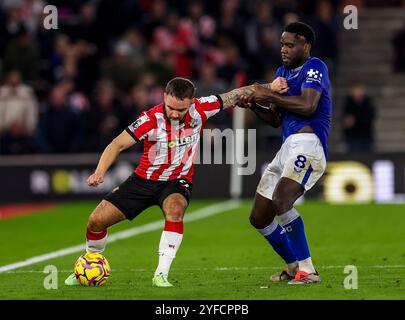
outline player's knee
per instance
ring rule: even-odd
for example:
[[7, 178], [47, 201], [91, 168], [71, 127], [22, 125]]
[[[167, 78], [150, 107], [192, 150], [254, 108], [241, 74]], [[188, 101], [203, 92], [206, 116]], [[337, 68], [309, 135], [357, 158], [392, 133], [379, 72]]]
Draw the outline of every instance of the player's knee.
[[258, 210], [252, 209], [252, 211], [249, 218], [250, 223], [254, 228], [258, 229], [266, 227], [266, 226], [263, 225], [263, 219], [257, 211]]
[[250, 223], [253, 227], [258, 228], [258, 222], [256, 217], [253, 212], [252, 210], [251, 216], [250, 214], [249, 221]]
[[103, 221], [101, 220], [99, 216], [93, 213], [92, 213], [89, 218], [88, 222], [87, 227], [89, 230], [95, 232], [99, 232], [105, 230], [106, 228]]
[[276, 211], [278, 215], [282, 213], [286, 212], [291, 209], [293, 204], [291, 200], [288, 197], [280, 195], [273, 195], [273, 203]]
[[166, 220], [174, 222], [182, 221], [185, 209], [183, 205], [179, 202], [171, 202], [167, 207], [165, 211], [165, 214]]

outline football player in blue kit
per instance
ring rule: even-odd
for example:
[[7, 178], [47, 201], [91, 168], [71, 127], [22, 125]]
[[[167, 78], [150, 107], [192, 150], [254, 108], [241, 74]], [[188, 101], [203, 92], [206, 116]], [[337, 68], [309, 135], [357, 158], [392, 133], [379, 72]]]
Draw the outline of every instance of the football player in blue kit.
[[[252, 94], [241, 96], [238, 105], [252, 109], [256, 115], [274, 127], [282, 126], [283, 136], [283, 144], [273, 160], [266, 169], [258, 185], [250, 218], [251, 224], [262, 234], [277, 253], [286, 263], [286, 268], [281, 272], [271, 276], [270, 282], [286, 281], [290, 284], [307, 284], [320, 282], [320, 277], [312, 262], [301, 216], [293, 206], [296, 200], [314, 185], [324, 173], [328, 149], [327, 140], [329, 134], [331, 117], [331, 107], [330, 86], [327, 66], [323, 61], [310, 55], [311, 48], [314, 43], [315, 35], [311, 27], [301, 22], [295, 22], [286, 26], [281, 36], [281, 55], [283, 65], [277, 71], [275, 77], [285, 79], [289, 90], [283, 94], [275, 93], [261, 85], [256, 84]], [[278, 222], [274, 219], [278, 216]]]

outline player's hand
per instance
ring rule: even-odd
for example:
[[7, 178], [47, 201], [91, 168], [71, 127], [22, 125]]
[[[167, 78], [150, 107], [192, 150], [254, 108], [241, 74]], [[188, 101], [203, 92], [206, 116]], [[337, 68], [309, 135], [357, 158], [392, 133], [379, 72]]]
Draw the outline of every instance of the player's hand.
[[94, 173], [88, 177], [87, 182], [88, 186], [91, 186], [96, 187], [104, 181], [104, 176], [100, 174], [95, 172], [96, 173]]
[[240, 96], [238, 102], [235, 104], [239, 107], [249, 109], [254, 109], [255, 107], [254, 99], [254, 95], [253, 93], [249, 95], [242, 95]]
[[250, 90], [250, 92], [243, 94], [239, 96], [239, 100], [237, 101], [236, 106], [243, 108], [252, 109], [256, 108], [255, 107], [254, 95], [255, 93], [256, 87], [258, 84], [259, 83], [254, 83], [253, 85], [253, 89]]
[[288, 86], [287, 80], [283, 77], [277, 77], [271, 84], [271, 90], [274, 92], [281, 94], [283, 94], [288, 91], [289, 87]]
[[248, 102], [255, 102], [260, 104], [264, 104], [268, 103], [268, 98], [272, 93], [273, 92], [269, 89], [259, 84], [254, 84], [254, 94], [250, 97], [248, 97]]

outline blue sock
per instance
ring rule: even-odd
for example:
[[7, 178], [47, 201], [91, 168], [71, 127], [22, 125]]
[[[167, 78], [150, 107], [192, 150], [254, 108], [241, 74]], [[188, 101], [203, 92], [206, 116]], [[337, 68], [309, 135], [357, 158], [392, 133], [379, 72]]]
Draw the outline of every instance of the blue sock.
[[269, 226], [263, 229], [257, 229], [267, 240], [280, 257], [288, 264], [295, 262], [297, 260], [295, 255], [292, 249], [287, 235], [284, 229], [274, 220]]
[[295, 254], [298, 261], [304, 260], [310, 257], [310, 253], [305, 233], [303, 220], [295, 208], [293, 208], [285, 213], [279, 216], [280, 223], [284, 228], [287, 232], [291, 247]]

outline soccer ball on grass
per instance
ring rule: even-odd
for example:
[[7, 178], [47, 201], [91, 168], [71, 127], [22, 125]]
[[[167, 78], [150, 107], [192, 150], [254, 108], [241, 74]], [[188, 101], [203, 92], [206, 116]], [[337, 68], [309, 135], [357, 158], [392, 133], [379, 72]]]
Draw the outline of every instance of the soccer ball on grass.
[[98, 253], [86, 253], [78, 258], [75, 264], [74, 271], [76, 277], [81, 286], [101, 286], [105, 284], [110, 274], [110, 267], [108, 262], [104, 256]]

